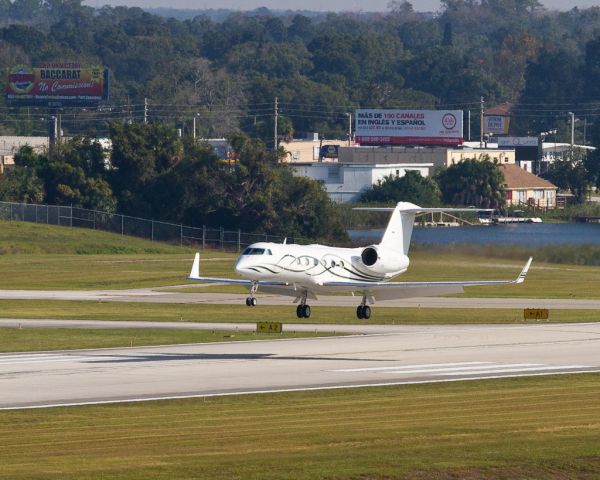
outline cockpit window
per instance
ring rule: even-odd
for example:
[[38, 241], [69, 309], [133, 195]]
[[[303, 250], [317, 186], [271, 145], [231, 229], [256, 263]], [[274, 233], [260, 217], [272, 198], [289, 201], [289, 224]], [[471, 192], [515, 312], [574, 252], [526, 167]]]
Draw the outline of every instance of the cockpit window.
[[268, 249], [265, 251], [265, 255], [272, 255], [272, 253], [271, 249]]
[[[247, 247], [242, 254], [243, 255], [261, 255], [265, 254], [265, 249], [261, 248], [255, 248]], [[269, 249], [267, 254], [271, 254]]]

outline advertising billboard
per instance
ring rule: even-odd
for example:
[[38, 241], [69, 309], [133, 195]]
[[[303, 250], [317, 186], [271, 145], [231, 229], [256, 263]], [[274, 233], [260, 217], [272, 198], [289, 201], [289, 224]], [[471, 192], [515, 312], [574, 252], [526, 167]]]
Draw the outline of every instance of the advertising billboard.
[[494, 135], [508, 135], [509, 131], [510, 117], [502, 116], [498, 116], [488, 115], [484, 117], [484, 133], [490, 133]]
[[76, 63], [50, 63], [35, 67], [19, 65], [9, 71], [6, 83], [6, 100], [9, 105], [40, 106], [84, 106], [95, 105], [108, 97], [108, 70], [101, 66], [86, 66]]
[[374, 145], [378, 146], [391, 145], [424, 145], [456, 146], [463, 143], [463, 112], [459, 110], [413, 110], [379, 109], [357, 109], [355, 119], [355, 137], [358, 144], [365, 145]]

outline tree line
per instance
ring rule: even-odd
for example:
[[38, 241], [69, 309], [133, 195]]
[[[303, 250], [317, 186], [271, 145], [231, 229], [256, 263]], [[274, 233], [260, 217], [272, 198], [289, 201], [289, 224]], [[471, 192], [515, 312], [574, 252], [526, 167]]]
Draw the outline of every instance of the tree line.
[[[81, 118], [65, 124], [67, 135], [86, 132], [80, 129], [92, 127], [105, 132], [116, 116], [139, 116], [146, 98], [150, 99], [150, 119], [181, 125], [184, 119], [177, 106], [190, 106], [198, 117], [198, 135], [216, 137], [241, 132], [269, 143], [273, 135], [273, 97], [280, 100], [279, 135], [292, 136], [298, 132], [318, 132], [328, 137], [342, 138], [347, 132], [347, 114], [357, 107], [457, 108], [477, 112], [482, 95], [488, 107], [503, 102], [512, 102], [514, 134], [535, 134], [550, 129], [558, 129], [557, 139], [569, 140], [568, 111], [580, 119], [576, 134], [581, 143], [584, 132], [583, 119], [595, 125], [600, 101], [600, 90], [597, 80], [600, 67], [600, 8], [574, 9], [565, 12], [547, 11], [537, 0], [444, 0], [438, 15], [417, 12], [409, 2], [392, 0], [386, 13], [337, 13], [307, 15], [291, 12], [277, 14], [263, 8], [251, 13], [231, 12], [218, 20], [202, 14], [186, 19], [166, 18], [135, 8], [105, 6], [98, 9], [82, 5], [80, 0], [0, 0], [0, 71], [16, 65], [68, 60], [107, 66], [111, 72], [111, 100], [91, 123]], [[5, 131], [25, 134], [34, 128], [35, 119], [24, 115], [24, 109], [4, 109], [0, 100], [0, 123]], [[473, 115], [472, 136], [479, 137], [479, 120]]]
[[279, 163], [278, 155], [269, 150], [259, 141], [240, 134], [230, 138], [236, 162], [220, 161], [211, 146], [189, 137], [180, 138], [173, 128], [163, 125], [128, 124], [113, 122], [110, 127], [111, 152], [108, 157], [100, 143], [89, 137], [77, 137], [53, 146], [48, 152], [37, 153], [30, 147], [22, 147], [15, 157], [16, 167], [0, 177], [0, 200], [30, 203], [43, 203], [74, 206], [195, 226], [220, 226], [247, 231], [309, 238], [344, 239], [346, 235], [339, 212], [319, 182], [293, 175], [289, 166]]

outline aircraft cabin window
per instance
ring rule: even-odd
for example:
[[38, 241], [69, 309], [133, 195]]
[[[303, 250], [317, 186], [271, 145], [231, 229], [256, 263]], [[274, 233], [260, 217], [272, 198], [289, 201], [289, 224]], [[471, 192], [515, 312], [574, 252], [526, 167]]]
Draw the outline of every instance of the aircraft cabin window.
[[335, 267], [336, 265], [336, 264], [335, 260], [332, 260], [331, 263], [331, 267]]
[[318, 261], [317, 259], [314, 259], [314, 266], [317, 266], [319, 262]]

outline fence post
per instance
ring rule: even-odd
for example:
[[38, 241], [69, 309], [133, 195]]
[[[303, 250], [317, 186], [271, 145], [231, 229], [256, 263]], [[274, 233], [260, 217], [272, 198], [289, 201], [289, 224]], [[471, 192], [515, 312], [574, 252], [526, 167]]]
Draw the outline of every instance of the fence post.
[[121, 216], [121, 234], [124, 235], [124, 217], [123, 215], [119, 215]]
[[73, 225], [73, 208], [71, 203], [70, 210], [70, 227], [74, 226]]
[[222, 251], [224, 248], [224, 228], [222, 227], [220, 227], [220, 247]]
[[184, 246], [183, 245], [183, 226], [181, 223], [180, 228], [180, 247]]
[[49, 207], [48, 205], [44, 206], [46, 207], [46, 223], [49, 224]]
[[207, 226], [203, 225], [202, 230], [202, 249], [205, 249], [206, 237], [206, 227]]
[[95, 231], [96, 227], [96, 212], [94, 209], [93, 214], [93, 228]]
[[241, 229], [238, 229], [238, 250], [237, 248], [238, 253], [240, 252], [241, 248]]
[[151, 223], [151, 240], [153, 243], [154, 239], [154, 221], [152, 218]]

